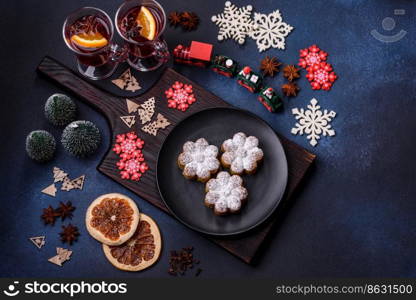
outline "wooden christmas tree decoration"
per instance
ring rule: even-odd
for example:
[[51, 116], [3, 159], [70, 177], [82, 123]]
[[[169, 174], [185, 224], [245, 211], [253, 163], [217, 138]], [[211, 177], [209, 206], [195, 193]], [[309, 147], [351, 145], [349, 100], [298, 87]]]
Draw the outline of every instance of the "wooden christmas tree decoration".
[[67, 177], [66, 177], [63, 182], [62, 185], [61, 190], [65, 191], [69, 191], [73, 189], [74, 189], [74, 187], [72, 181]]
[[153, 97], [151, 98], [150, 98], [142, 104], [141, 104], [139, 109], [138, 112], [142, 124], [144, 124], [150, 121], [154, 113], [155, 107], [155, 98]]
[[120, 76], [119, 79], [125, 80], [124, 81], [125, 83], [130, 80], [130, 79], [132, 76], [130, 68], [126, 69]]
[[58, 255], [55, 256], [50, 258], [49, 257], [48, 261], [56, 265], [61, 266], [62, 266], [62, 262], [60, 256]]
[[50, 196], [54, 197], [56, 196], [57, 188], [56, 189], [55, 184], [51, 184], [51, 185], [43, 189], [41, 192]]
[[130, 128], [135, 124], [135, 116], [122, 116], [120, 117], [123, 122]]
[[142, 127], [142, 131], [143, 131], [154, 136], [156, 136], [158, 131], [158, 128], [156, 126], [156, 122], [151, 122], [153, 123], [150, 123]]
[[154, 113], [143, 109], [139, 109], [138, 113], [142, 124], [144, 124], [150, 121], [152, 117], [153, 114]]
[[68, 175], [68, 174], [64, 172], [64, 171], [57, 167], [54, 167], [53, 170], [53, 174], [55, 184], [57, 182], [63, 181]]
[[112, 83], [116, 85], [118, 87], [123, 90], [127, 90], [133, 92], [137, 90], [142, 89], [141, 88], [136, 78], [131, 74], [131, 70], [127, 69], [126, 71], [122, 73], [118, 79], [112, 80]]
[[133, 100], [126, 99], [127, 109], [129, 114], [137, 111], [137, 110], [140, 106], [140, 104], [138, 104], [132, 101]]
[[56, 248], [58, 256], [60, 257], [62, 263], [63, 262], [69, 260], [72, 253], [72, 251], [70, 251], [70, 250], [59, 247]]
[[156, 98], [152, 97], [150, 98], [142, 104], [141, 103], [141, 108], [142, 108], [148, 111], [154, 112], [155, 106], [155, 99]]
[[129, 91], [134, 92], [141, 89], [141, 86], [139, 84], [137, 80], [134, 76], [131, 76], [130, 80], [127, 83], [125, 90]]
[[48, 259], [48, 261], [59, 266], [62, 266], [62, 263], [70, 259], [71, 254], [72, 256], [72, 251], [59, 247], [56, 248], [57, 254], [57, 255]]
[[154, 136], [156, 136], [159, 129], [163, 129], [170, 125], [171, 124], [162, 114], [158, 113], [157, 118], [156, 120], [142, 127], [142, 131], [143, 131]]
[[123, 90], [126, 88], [127, 82], [128, 81], [129, 81], [131, 76], [131, 72], [130, 69], [128, 69], [122, 73], [118, 79], [112, 80], [112, 83], [116, 85], [118, 87]]
[[123, 90], [124, 90], [125, 85], [125, 81], [122, 79], [117, 79], [110, 81], [119, 88]]
[[85, 175], [83, 175], [79, 177], [74, 179], [71, 181], [70, 182], [73, 188], [82, 190], [85, 178]]
[[36, 237], [32, 237], [28, 239], [39, 249], [41, 249], [45, 244], [45, 236], [38, 236]]
[[157, 128], [163, 129], [167, 127], [171, 124], [162, 114], [158, 113], [157, 118], [156, 122], [155, 120], [156, 125], [156, 129]]

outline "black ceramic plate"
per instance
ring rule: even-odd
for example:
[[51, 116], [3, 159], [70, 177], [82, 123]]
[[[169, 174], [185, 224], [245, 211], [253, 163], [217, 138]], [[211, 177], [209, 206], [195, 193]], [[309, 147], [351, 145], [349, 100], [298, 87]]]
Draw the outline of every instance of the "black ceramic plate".
[[[162, 199], [174, 216], [184, 224], [197, 231], [207, 234], [221, 236], [239, 234], [247, 231], [257, 226], [267, 219], [277, 207], [283, 196], [286, 186], [288, 173], [286, 157], [280, 141], [273, 129], [264, 121], [252, 113], [242, 110], [231, 108], [213, 108], [196, 113], [180, 122], [168, 135], [163, 144], [159, 153], [157, 165], [157, 182]], [[178, 155], [182, 152], [182, 146], [187, 141], [194, 141], [202, 137], [206, 138], [209, 143], [220, 147], [223, 141], [231, 137], [239, 131], [255, 136], [259, 139], [260, 145], [264, 153], [264, 160], [259, 166], [257, 172], [253, 175], [243, 175], [242, 177], [249, 194], [248, 201], [239, 214], [223, 216], [216, 216], [213, 210], [204, 206], [205, 184], [184, 178], [177, 164]]]

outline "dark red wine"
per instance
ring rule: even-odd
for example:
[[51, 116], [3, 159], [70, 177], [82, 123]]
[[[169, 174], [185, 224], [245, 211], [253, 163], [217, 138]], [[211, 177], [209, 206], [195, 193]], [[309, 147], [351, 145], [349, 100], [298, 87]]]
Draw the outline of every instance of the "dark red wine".
[[[111, 32], [109, 24], [102, 17], [95, 15], [87, 15], [78, 19], [72, 24], [70, 25], [68, 30], [65, 34], [68, 41], [72, 48], [82, 53], [77, 55], [80, 62], [85, 65], [94, 66], [99, 66], [104, 64], [108, 61], [110, 54], [110, 50], [108, 46], [111, 36]], [[88, 40], [101, 40], [101, 43], [93, 44], [94, 43], [88, 44]]]

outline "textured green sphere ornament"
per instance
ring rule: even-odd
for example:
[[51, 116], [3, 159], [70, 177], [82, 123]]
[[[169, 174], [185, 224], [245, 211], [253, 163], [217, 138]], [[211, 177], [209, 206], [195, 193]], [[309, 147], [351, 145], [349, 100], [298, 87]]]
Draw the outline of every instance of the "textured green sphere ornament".
[[58, 126], [64, 126], [75, 120], [77, 115], [77, 108], [75, 102], [69, 97], [63, 94], [52, 94], [48, 99], [45, 104], [45, 116], [53, 125]]
[[30, 132], [26, 139], [26, 151], [29, 157], [36, 161], [41, 162], [45, 162], [49, 161], [53, 158], [56, 147], [55, 139], [49, 132], [42, 130], [37, 130]]
[[65, 150], [71, 154], [77, 157], [85, 157], [90, 155], [94, 153], [97, 149], [101, 141], [101, 135], [99, 129], [93, 123], [89, 121], [75, 121], [66, 126], [66, 127], [63, 131], [61, 139], [62, 144]]

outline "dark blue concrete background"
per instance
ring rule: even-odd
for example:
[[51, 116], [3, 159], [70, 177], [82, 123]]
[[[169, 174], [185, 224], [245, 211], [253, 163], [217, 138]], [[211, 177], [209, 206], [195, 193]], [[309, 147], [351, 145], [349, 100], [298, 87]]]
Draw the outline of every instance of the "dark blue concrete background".
[[[77, 159], [67, 155], [59, 144], [55, 160], [45, 165], [36, 164], [25, 155], [24, 144], [26, 134], [35, 129], [49, 129], [59, 141], [61, 131], [47, 123], [43, 115], [43, 105], [49, 95], [61, 91], [57, 86], [39, 77], [34, 70], [42, 57], [48, 53], [74, 68], [73, 58], [61, 39], [61, 25], [68, 13], [81, 6], [96, 6], [105, 10], [113, 17], [120, 1], [43, 0], [39, 1], [1, 1], [0, 35], [1, 135], [1, 163], [0, 276], [99, 277], [167, 277], [168, 250], [194, 244], [195, 255], [201, 259], [203, 271], [200, 277], [400, 277], [416, 277], [416, 171], [415, 148], [416, 133], [415, 76], [415, 22], [416, 6], [414, 1], [384, 0], [364, 1], [354, 0], [320, 1], [292, 0], [233, 1], [237, 4], [252, 4], [257, 12], [268, 13], [280, 8], [285, 21], [296, 28], [288, 37], [285, 52], [273, 49], [260, 54], [251, 38], [242, 47], [231, 41], [216, 42], [217, 28], [210, 20], [211, 15], [222, 12], [224, 1], [161, 1], [166, 10], [189, 10], [197, 12], [201, 18], [199, 30], [183, 34], [180, 29], [167, 29], [166, 37], [170, 47], [193, 40], [213, 43], [217, 52], [231, 56], [241, 63], [256, 67], [266, 54], [276, 56], [285, 63], [297, 63], [298, 50], [315, 43], [331, 54], [329, 58], [339, 78], [330, 92], [312, 91], [304, 76], [299, 82], [302, 91], [298, 97], [285, 102], [285, 111], [279, 114], [269, 114], [258, 102], [255, 97], [231, 81], [210, 71], [184, 66], [174, 68], [232, 104], [252, 111], [266, 120], [280, 133], [318, 155], [315, 167], [281, 219], [267, 246], [255, 266], [247, 265], [96, 171], [96, 167], [109, 145], [109, 130], [103, 117], [89, 107], [78, 101], [79, 118], [94, 121], [103, 132], [103, 143], [97, 154], [88, 159]], [[159, 263], [147, 271], [132, 274], [119, 271], [107, 262], [98, 243], [89, 236], [84, 225], [85, 209], [96, 196], [110, 192], [122, 192], [134, 198], [143, 212], [152, 216], [159, 223], [165, 245]], [[81, 237], [71, 248], [74, 252], [71, 260], [61, 268], [47, 262], [47, 258], [55, 255], [55, 246], [63, 246], [58, 237], [61, 220], [53, 227], [45, 227], [39, 219], [42, 207], [70, 200], [77, 208], [72, 223], [80, 227]], [[334, 138], [324, 138], [312, 149], [305, 137], [291, 136], [290, 131], [295, 121], [289, 110], [295, 107], [305, 107], [312, 97], [317, 97], [322, 107], [338, 112], [333, 124], [337, 134]], [[53, 166], [60, 166], [73, 177], [86, 174], [84, 191], [60, 192], [55, 199], [42, 194], [40, 190], [50, 184]], [[370, 30], [377, 29], [382, 33], [381, 21], [390, 15], [398, 22], [393, 34], [402, 29], [409, 33], [401, 41], [391, 44], [382, 43], [371, 37]], [[47, 240], [45, 246], [40, 252], [28, 241], [28, 237], [45, 234]], [[148, 85], [157, 74], [136, 74], [141, 82]], [[280, 74], [268, 82], [277, 87], [284, 81]], [[407, 10], [405, 16], [393, 16], [395, 8]], [[112, 91], [117, 91], [106, 81], [98, 84]]]

